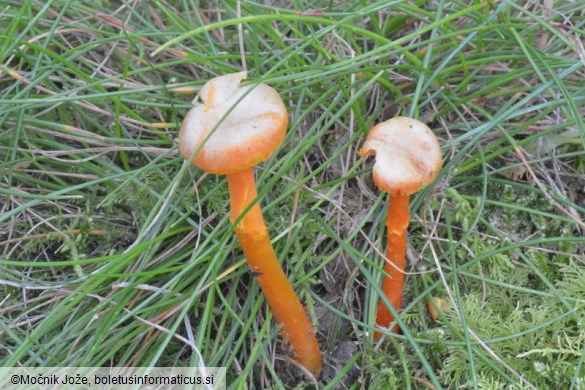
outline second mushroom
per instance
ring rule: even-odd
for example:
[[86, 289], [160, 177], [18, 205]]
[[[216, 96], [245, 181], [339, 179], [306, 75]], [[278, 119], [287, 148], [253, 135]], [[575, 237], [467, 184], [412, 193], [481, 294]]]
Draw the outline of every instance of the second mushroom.
[[[375, 155], [376, 159], [373, 168], [373, 180], [380, 189], [389, 193], [390, 201], [386, 224], [388, 237], [386, 254], [385, 273], [382, 284], [382, 291], [396, 311], [402, 308], [404, 284], [407, 229], [410, 220], [409, 205], [410, 196], [433, 181], [442, 167], [442, 157], [438, 140], [430, 129], [420, 121], [405, 117], [396, 117], [379, 124], [372, 129], [359, 153], [360, 157]], [[395, 319], [385, 302], [380, 300], [377, 307], [376, 324], [382, 328], [388, 328]], [[396, 333], [399, 326], [394, 326], [392, 331]], [[376, 338], [382, 337], [380, 333], [375, 333]]]

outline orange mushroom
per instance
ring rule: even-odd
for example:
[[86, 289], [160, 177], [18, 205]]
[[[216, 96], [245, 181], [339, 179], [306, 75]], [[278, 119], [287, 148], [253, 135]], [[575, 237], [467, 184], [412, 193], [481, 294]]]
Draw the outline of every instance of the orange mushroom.
[[431, 297], [428, 302], [427, 306], [429, 313], [431, 317], [434, 321], [438, 321], [440, 317], [440, 312], [441, 314], [444, 310], [446, 306], [446, 302], [442, 299], [438, 297]]
[[[396, 311], [402, 309], [407, 228], [410, 220], [409, 207], [410, 196], [433, 181], [442, 167], [442, 159], [440, 147], [437, 139], [430, 129], [420, 121], [405, 117], [396, 117], [379, 124], [371, 130], [364, 145], [358, 152], [360, 157], [375, 155], [376, 159], [373, 168], [373, 180], [380, 189], [388, 192], [391, 197], [386, 224], [388, 235], [385, 268], [386, 275], [383, 279], [382, 290]], [[377, 309], [376, 325], [387, 329], [394, 319], [386, 304], [380, 299]], [[395, 326], [392, 331], [396, 333], [399, 327]], [[375, 333], [376, 338], [382, 337], [380, 333]]]
[[235, 226], [235, 231], [254, 276], [259, 283], [278, 324], [282, 325], [283, 338], [289, 342], [296, 359], [314, 375], [318, 375], [322, 364], [321, 355], [313, 328], [302, 305], [290, 284], [276, 256], [258, 202], [245, 211], [257, 197], [253, 166], [268, 159], [284, 139], [288, 123], [287, 111], [281, 98], [274, 89], [264, 84], [260, 84], [241, 87], [240, 82], [247, 77], [246, 71], [213, 78], [203, 86], [198, 95], [202, 103], [195, 99], [193, 108], [187, 113], [179, 133], [179, 147], [181, 155], [186, 159], [193, 158], [191, 163], [208, 172], [227, 175], [230, 198], [230, 220], [234, 223], [239, 220]]

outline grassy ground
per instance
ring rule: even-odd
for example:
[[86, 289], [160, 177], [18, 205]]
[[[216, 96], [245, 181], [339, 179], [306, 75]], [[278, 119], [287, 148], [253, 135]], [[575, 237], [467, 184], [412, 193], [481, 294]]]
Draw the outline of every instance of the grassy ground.
[[[585, 48], [585, 4], [578, 1], [541, 1], [282, 2], [281, 6], [250, 2], [226, 3], [183, 1], [0, 1], [0, 366], [200, 365], [228, 367], [229, 388], [523, 388], [585, 388], [585, 222]], [[295, 367], [233, 235], [225, 179], [186, 165], [177, 154], [176, 132], [198, 89], [212, 76], [248, 69], [252, 81], [262, 81], [279, 90], [291, 114], [287, 138], [274, 157], [256, 169], [261, 202], [276, 251], [318, 331], [325, 366], [321, 378], [309, 378]], [[412, 198], [408, 256], [409, 262], [402, 335], [390, 335], [387, 349], [373, 343], [372, 333], [385, 237], [384, 220], [388, 199], [371, 184], [370, 161], [359, 160], [356, 153], [372, 124], [399, 114], [421, 118], [435, 131], [444, 150], [444, 168], [435, 183]], [[432, 295], [447, 302], [438, 322], [429, 317], [426, 306]]]

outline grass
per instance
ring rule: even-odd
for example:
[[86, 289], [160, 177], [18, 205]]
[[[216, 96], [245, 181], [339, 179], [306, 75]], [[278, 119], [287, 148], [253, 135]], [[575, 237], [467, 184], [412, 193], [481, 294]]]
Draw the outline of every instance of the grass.
[[[228, 388], [471, 388], [476, 389], [585, 388], [585, 261], [585, 173], [585, 55], [584, 42], [585, 6], [579, 2], [491, 2], [330, 2], [254, 3], [229, 3], [177, 1], [0, 1], [0, 221], [0, 366], [203, 365], [228, 367]], [[326, 365], [321, 379], [308, 378], [296, 369], [234, 237], [224, 177], [205, 174], [177, 156], [176, 132], [198, 89], [212, 76], [240, 71], [245, 65], [253, 82], [264, 82], [279, 90], [290, 112], [290, 126], [284, 143], [271, 159], [256, 169], [260, 201], [278, 255], [317, 330]], [[370, 182], [371, 161], [361, 161], [356, 153], [372, 125], [397, 114], [419, 117], [435, 131], [443, 147], [445, 165], [436, 182], [412, 198], [406, 306], [401, 312], [402, 335], [387, 335], [388, 349], [372, 341], [375, 307], [378, 299], [387, 199]], [[432, 295], [447, 301], [439, 321], [431, 320], [425, 306]]]

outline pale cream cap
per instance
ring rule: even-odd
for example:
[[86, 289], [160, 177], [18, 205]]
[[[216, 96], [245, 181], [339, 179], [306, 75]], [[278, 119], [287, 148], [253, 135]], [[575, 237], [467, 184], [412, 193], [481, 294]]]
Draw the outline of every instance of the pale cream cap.
[[376, 159], [373, 168], [373, 180], [379, 188], [395, 196], [408, 196], [424, 187], [433, 181], [442, 167], [442, 159], [440, 146], [436, 137], [427, 125], [417, 120], [405, 117], [396, 117], [377, 125], [371, 130], [363, 146], [358, 153], [360, 157], [375, 155]]
[[[179, 133], [179, 151], [186, 160], [202, 145], [201, 149], [193, 159], [193, 164], [209, 173], [226, 174], [242, 171], [268, 159], [284, 139], [288, 123], [287, 110], [281, 98], [274, 89], [264, 84], [252, 85], [241, 87], [240, 82], [247, 77], [246, 71], [213, 78], [205, 84], [193, 102], [194, 106], [186, 115]], [[227, 116], [221, 120], [228, 112]]]

